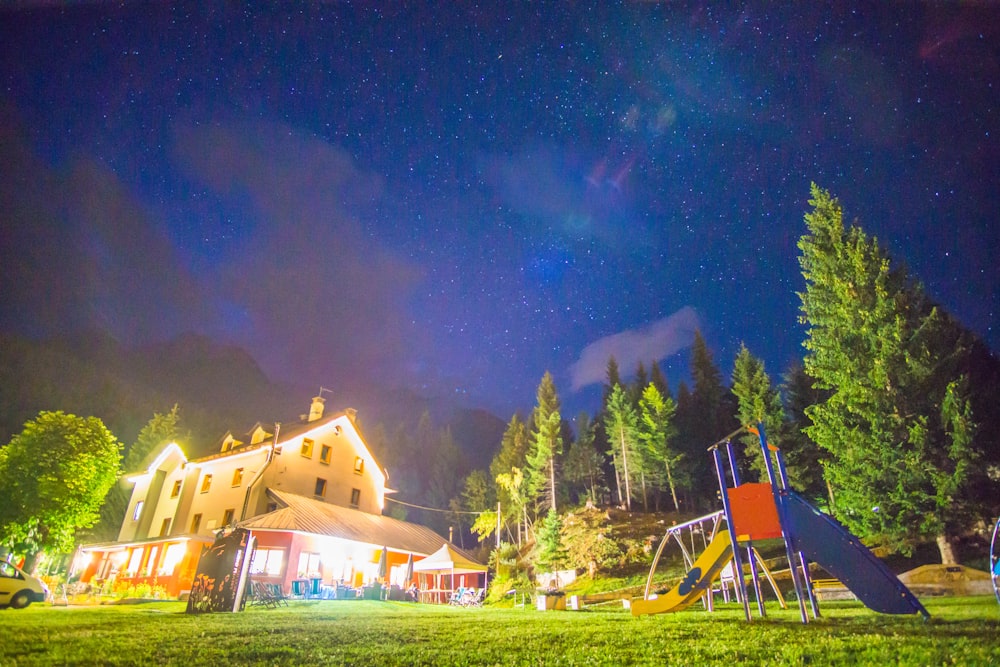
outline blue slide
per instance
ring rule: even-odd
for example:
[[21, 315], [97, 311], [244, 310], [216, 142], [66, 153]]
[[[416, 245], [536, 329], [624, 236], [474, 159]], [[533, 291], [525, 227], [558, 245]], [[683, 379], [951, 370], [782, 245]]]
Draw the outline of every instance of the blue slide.
[[791, 539], [794, 551], [800, 551], [844, 584], [857, 598], [874, 611], [891, 614], [906, 614], [919, 613], [929, 619], [929, 613], [912, 593], [861, 541], [828, 515], [823, 514], [794, 492], [780, 494], [780, 508], [783, 525]]

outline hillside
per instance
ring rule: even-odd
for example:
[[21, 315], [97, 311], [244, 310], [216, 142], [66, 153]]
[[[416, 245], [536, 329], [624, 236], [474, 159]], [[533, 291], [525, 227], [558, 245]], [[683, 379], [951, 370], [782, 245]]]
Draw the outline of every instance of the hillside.
[[[179, 406], [183, 429], [192, 432], [191, 455], [205, 453], [229, 429], [237, 433], [257, 422], [290, 421], [305, 413], [318, 387], [298, 387], [271, 381], [249, 354], [239, 347], [221, 344], [201, 335], [186, 334], [169, 341], [132, 349], [101, 333], [91, 332], [70, 337], [39, 341], [8, 335], [0, 336], [0, 446], [22, 430], [24, 423], [46, 409], [100, 418], [122, 442], [129, 444], [155, 412], [167, 413], [175, 403]], [[400, 425], [416, 424], [423, 411], [434, 410], [453, 435], [469, 464], [488, 463], [501, 436], [504, 422], [484, 411], [452, 409], [406, 391], [382, 392], [374, 388], [351, 393], [332, 384], [332, 395], [326, 394], [329, 409], [355, 408], [366, 425], [384, 424], [389, 433]]]

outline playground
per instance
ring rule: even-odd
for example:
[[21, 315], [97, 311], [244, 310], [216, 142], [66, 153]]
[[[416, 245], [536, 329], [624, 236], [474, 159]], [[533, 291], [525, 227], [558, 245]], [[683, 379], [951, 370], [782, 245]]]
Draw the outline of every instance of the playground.
[[[895, 575], [862, 541], [790, 488], [781, 449], [768, 444], [763, 424], [737, 430], [708, 448], [715, 466], [722, 508], [707, 515], [668, 528], [655, 554], [642, 598], [629, 601], [633, 616], [680, 612], [700, 602], [706, 610], [713, 611], [717, 597], [728, 603], [732, 598], [741, 605], [746, 622], [753, 619], [753, 606], [760, 618], [766, 617], [767, 586], [779, 609], [787, 605], [768, 564], [761, 558], [757, 545], [782, 541], [786, 571], [790, 578], [801, 623], [820, 618], [820, 598], [841, 596], [856, 599], [875, 612], [896, 615], [918, 614], [928, 620], [931, 614], [907, 585], [919, 585], [930, 594], [987, 594], [992, 590], [1000, 603], [1000, 567], [1000, 519], [994, 529], [990, 557], [991, 574], [981, 573], [958, 566], [926, 566], [900, 576]], [[758, 436], [767, 475], [767, 482], [741, 483], [732, 439], [746, 431]], [[658, 579], [657, 567], [667, 547], [681, 552], [687, 573], [677, 582], [665, 587]], [[816, 571], [824, 573], [822, 580], [815, 577]]]

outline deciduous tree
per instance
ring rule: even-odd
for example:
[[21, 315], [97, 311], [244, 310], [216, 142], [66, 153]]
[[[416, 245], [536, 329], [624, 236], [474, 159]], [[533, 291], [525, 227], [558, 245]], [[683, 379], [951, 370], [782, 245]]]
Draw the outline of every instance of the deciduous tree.
[[27, 569], [32, 570], [40, 551], [51, 550], [64, 553], [71, 551], [76, 531], [91, 526], [98, 520], [101, 503], [116, 478], [121, 456], [121, 444], [97, 417], [83, 418], [58, 412], [40, 412], [0, 452], [0, 541], [12, 551], [25, 553]]

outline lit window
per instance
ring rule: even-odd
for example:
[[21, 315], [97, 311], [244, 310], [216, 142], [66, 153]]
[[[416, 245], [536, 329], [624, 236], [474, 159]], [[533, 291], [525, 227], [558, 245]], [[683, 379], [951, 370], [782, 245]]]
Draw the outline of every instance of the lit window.
[[237, 468], [234, 472], [232, 482], [232, 487], [237, 487], [241, 484], [244, 472], [244, 468]]
[[165, 536], [169, 535], [171, 524], [171, 518], [165, 518], [162, 523], [160, 532], [159, 536]]
[[234, 509], [230, 508], [225, 510], [222, 522], [222, 526], [228, 526], [233, 521], [234, 515]]
[[203, 478], [201, 488], [201, 493], [207, 493], [211, 487], [212, 479], [212, 474], [206, 474]]
[[360, 493], [361, 493], [360, 489], [354, 488], [351, 493], [351, 498], [350, 505], [356, 508], [359, 506], [360, 498]]
[[182, 481], [177, 479], [173, 484], [170, 496], [171, 499], [178, 497], [181, 489]]
[[169, 576], [173, 575], [176, 568], [182, 561], [186, 552], [184, 544], [176, 543], [168, 546], [165, 552], [158, 571], [158, 576]]
[[319, 553], [301, 552], [298, 567], [298, 577], [310, 577], [321, 576], [321, 559]]
[[282, 569], [284, 558], [284, 549], [277, 549], [257, 548], [251, 560], [250, 571], [251, 574], [262, 574], [270, 576], [280, 576], [282, 573]]
[[314, 441], [305, 437], [302, 442], [301, 448], [300, 452], [303, 457], [311, 458], [313, 453], [313, 449]]
[[321, 478], [317, 478], [315, 486], [314, 495], [320, 497], [325, 497], [327, 488], [327, 481]]
[[126, 571], [131, 577], [138, 573], [142, 560], [143, 554], [143, 549], [139, 548], [134, 548], [131, 553], [126, 567]]
[[159, 551], [158, 546], [152, 546], [149, 550], [149, 555], [142, 567], [141, 576], [148, 576], [152, 570], [156, 567], [156, 563]]
[[198, 513], [193, 516], [192, 519], [190, 532], [193, 534], [197, 534], [199, 532], [202, 518], [202, 514]]
[[364, 467], [364, 459], [359, 456], [355, 458], [354, 469], [355, 474], [362, 474]]
[[144, 504], [144, 500], [139, 500], [136, 504], [133, 513], [132, 517], [133, 521], [138, 521], [141, 515]]
[[320, 461], [325, 464], [329, 464], [331, 460], [332, 448], [325, 444], [321, 446]]

